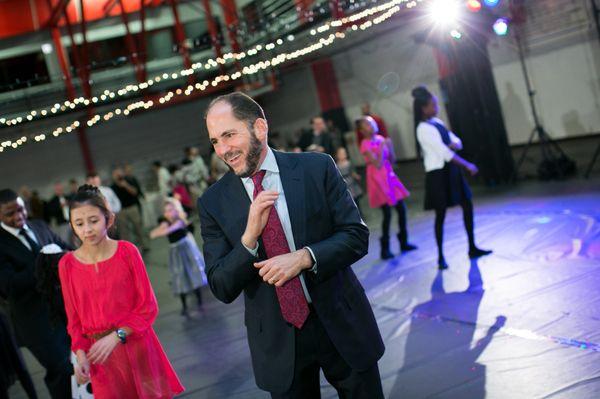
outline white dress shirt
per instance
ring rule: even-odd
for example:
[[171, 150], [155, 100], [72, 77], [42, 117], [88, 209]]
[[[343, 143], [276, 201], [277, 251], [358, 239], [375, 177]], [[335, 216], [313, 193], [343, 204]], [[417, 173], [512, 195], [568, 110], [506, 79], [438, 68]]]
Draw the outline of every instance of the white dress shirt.
[[[32, 250], [31, 246], [30, 246], [25, 237], [19, 234], [20, 230], [9, 226], [3, 223], [0, 223], [0, 226], [9, 233], [14, 236], [22, 242], [24, 246], [30, 250]], [[23, 228], [28, 236], [36, 243], [39, 245], [39, 242], [33, 231], [25, 224]]]
[[99, 189], [102, 194], [105, 198], [109, 206], [109, 210], [116, 214], [119, 213], [122, 207], [120, 200], [112, 189], [112, 188], [105, 186], [100, 186]]
[[[274, 154], [270, 148], [268, 148], [268, 153], [259, 170], [266, 170], [265, 176], [262, 182], [263, 189], [266, 191], [276, 191], [279, 195], [274, 205], [283, 228], [286, 239], [291, 252], [296, 251], [296, 246], [294, 240], [290, 217], [277, 163]], [[254, 184], [251, 177], [241, 179], [248, 195], [251, 201], [253, 201], [254, 188]], [[299, 276], [305, 296], [308, 302], [313, 303], [306, 287], [304, 277], [301, 273]], [[305, 247], [309, 252], [315, 265], [309, 271], [316, 273], [317, 263], [313, 252], [309, 247]], [[249, 252], [255, 256], [257, 255], [258, 245], [254, 249], [246, 248]]]
[[[417, 128], [417, 139], [422, 149], [425, 171], [427, 172], [443, 168], [446, 162], [449, 162], [454, 157], [455, 152], [443, 143], [441, 136], [437, 128], [432, 124], [425, 122], [420, 122]], [[462, 141], [453, 132], [449, 131], [449, 134], [451, 142], [456, 145], [457, 149], [462, 149]], [[444, 124], [439, 118], [433, 118], [429, 120], [444, 125]]]

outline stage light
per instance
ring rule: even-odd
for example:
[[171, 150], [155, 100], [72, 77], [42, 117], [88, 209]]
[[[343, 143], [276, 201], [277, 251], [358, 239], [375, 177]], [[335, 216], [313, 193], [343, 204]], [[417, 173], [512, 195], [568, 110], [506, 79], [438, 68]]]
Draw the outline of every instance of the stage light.
[[491, 8], [495, 7], [499, 4], [500, 0], [484, 0], [484, 4], [489, 7]]
[[499, 36], [505, 36], [508, 32], [509, 26], [509, 22], [507, 18], [499, 18], [494, 22], [493, 27], [494, 32]]
[[454, 23], [457, 21], [459, 14], [459, 10], [460, 4], [455, 0], [436, 0], [431, 3], [429, 11], [430, 16], [436, 24], [443, 25], [449, 25]]
[[467, 3], [467, 7], [470, 11], [475, 12], [476, 12], [480, 11], [482, 6], [481, 5], [480, 1], [476, 0], [468, 0]]

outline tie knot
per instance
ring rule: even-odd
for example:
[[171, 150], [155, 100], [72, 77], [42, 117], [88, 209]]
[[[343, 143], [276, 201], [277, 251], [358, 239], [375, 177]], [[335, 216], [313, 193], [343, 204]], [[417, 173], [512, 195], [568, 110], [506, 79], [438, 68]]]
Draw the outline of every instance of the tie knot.
[[25, 228], [21, 228], [19, 231], [19, 234], [25, 236], [27, 236], [27, 232], [26, 232]]
[[255, 189], [262, 186], [262, 183], [265, 176], [266, 172], [265, 170], [261, 170], [252, 175], [251, 178], [255, 187]]

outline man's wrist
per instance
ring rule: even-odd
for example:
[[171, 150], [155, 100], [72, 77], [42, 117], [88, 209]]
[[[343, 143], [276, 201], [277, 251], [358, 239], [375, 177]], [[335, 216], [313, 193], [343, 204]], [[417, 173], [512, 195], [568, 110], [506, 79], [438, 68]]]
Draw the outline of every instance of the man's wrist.
[[247, 248], [253, 249], [256, 248], [258, 240], [258, 238], [254, 238], [246, 236], [246, 234], [244, 234], [241, 239], [242, 244]]

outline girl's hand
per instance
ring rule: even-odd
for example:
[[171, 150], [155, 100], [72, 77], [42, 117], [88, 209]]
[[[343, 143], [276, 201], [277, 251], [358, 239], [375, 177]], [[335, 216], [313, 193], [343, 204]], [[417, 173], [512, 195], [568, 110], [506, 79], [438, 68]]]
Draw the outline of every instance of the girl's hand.
[[110, 355], [114, 349], [120, 342], [119, 338], [115, 332], [113, 332], [108, 335], [100, 339], [93, 344], [88, 353], [88, 357], [90, 362], [94, 364], [103, 364]]
[[86, 383], [90, 381], [90, 365], [86, 355], [84, 351], [78, 351], [77, 356], [77, 363], [74, 368], [75, 375], [77, 384], [81, 385]]

